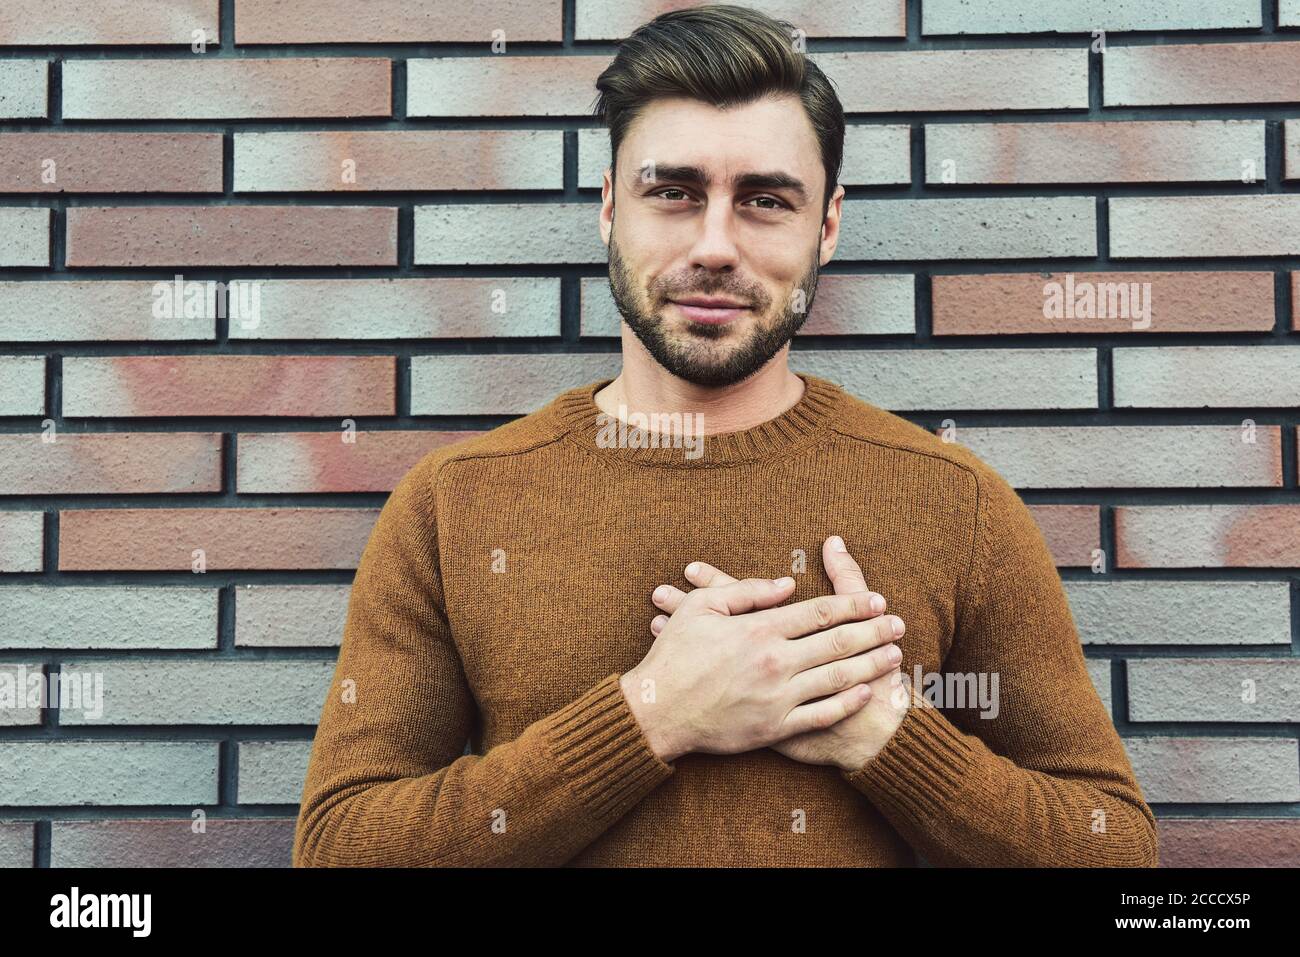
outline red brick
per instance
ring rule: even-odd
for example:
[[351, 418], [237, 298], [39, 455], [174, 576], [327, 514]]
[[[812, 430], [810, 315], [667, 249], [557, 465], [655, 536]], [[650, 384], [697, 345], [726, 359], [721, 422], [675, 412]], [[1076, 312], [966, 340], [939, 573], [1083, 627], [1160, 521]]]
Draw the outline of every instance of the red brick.
[[397, 262], [397, 209], [384, 207], [313, 206], [222, 206], [150, 207], [77, 207], [67, 210], [67, 266], [261, 265], [356, 265], [395, 266]]
[[[73, 133], [0, 133], [0, 192], [40, 193], [45, 192], [169, 192], [220, 193], [222, 189], [222, 135], [213, 133], [100, 133], [79, 132]], [[54, 182], [44, 182], [50, 175], [51, 170]]]
[[561, 0], [529, 0], [528, 4], [511, 0], [477, 0], [470, 4], [441, 3], [414, 3], [409, 0], [293, 0], [235, 0], [236, 44], [338, 43], [487, 42], [495, 30], [502, 30], [508, 42], [562, 41], [563, 13]]
[[207, 571], [242, 569], [355, 569], [380, 510], [376, 509], [332, 508], [247, 508], [121, 508], [68, 510], [60, 512], [59, 570], [64, 571], [93, 570], [192, 570], [195, 550], [202, 549]]
[[[1151, 332], [1267, 332], [1274, 327], [1273, 273], [1233, 271], [1229, 272], [1082, 272], [1073, 274], [1076, 304], [1087, 283], [1149, 283], [1150, 327], [1144, 329], [1134, 328], [1135, 318], [1090, 318], [1081, 315], [1045, 318], [1046, 284], [1056, 282], [1065, 295], [1068, 273], [1024, 273], [968, 275], [937, 275], [932, 278], [933, 332], [936, 336], [950, 335]], [[1104, 291], [1097, 304], [1096, 312], [1110, 312]]]
[[1262, 867], [1300, 867], [1300, 819], [1245, 818], [1241, 819], [1210, 818], [1206, 819], [1160, 819], [1158, 826], [1160, 866], [1198, 868]]
[[1075, 566], [1089, 566], [1094, 562], [1093, 550], [1100, 548], [1100, 511], [1097, 505], [1028, 505], [1029, 510], [1039, 527], [1058, 567]]

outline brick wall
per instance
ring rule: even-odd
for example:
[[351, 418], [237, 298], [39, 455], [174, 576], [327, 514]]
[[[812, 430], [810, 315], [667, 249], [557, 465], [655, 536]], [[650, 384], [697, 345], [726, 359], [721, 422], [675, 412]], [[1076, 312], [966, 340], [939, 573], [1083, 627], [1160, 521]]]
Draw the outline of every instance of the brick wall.
[[[353, 569], [387, 491], [430, 448], [530, 411], [564, 388], [618, 371], [618, 330], [595, 219], [608, 139], [589, 117], [596, 77], [624, 35], [669, 4], [596, 0], [369, 0], [5, 0], [0, 7], [0, 668], [17, 676], [98, 674], [113, 693], [101, 718], [76, 709], [0, 709], [0, 865], [285, 864], [310, 743], [335, 658]], [[820, 0], [758, 4], [797, 23], [849, 111], [842, 240], [791, 362], [971, 447], [1022, 491], [1056, 554], [1092, 670], [1160, 820], [1164, 864], [1300, 865], [1300, 505], [1296, 436], [1300, 399], [1300, 0], [987, 0]], [[154, 313], [156, 283], [260, 281], [260, 318]], [[1100, 287], [1104, 307], [1043, 312], [1051, 288], [1070, 301]], [[1123, 311], [1100, 283], [1140, 290], [1150, 314]]]

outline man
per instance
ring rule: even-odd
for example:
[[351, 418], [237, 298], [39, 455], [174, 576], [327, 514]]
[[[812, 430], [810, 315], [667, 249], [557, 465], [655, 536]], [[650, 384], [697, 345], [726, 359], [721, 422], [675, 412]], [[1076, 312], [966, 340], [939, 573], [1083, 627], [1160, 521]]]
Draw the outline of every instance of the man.
[[[825, 378], [791, 372], [788, 347], [813, 301], [819, 267], [832, 259], [840, 225], [843, 112], [823, 74], [792, 47], [787, 26], [741, 7], [710, 6], [662, 15], [629, 38], [597, 84], [613, 150], [600, 213], [614, 299], [624, 319], [622, 374], [562, 392], [543, 408], [481, 436], [433, 451], [403, 478], [387, 501], [357, 569], [336, 673], [314, 741], [293, 852], [294, 865], [912, 865], [1154, 866], [1158, 860], [1155, 822], [1088, 673], [1060, 579], [1029, 511], [1006, 482], [967, 451], [851, 395]], [[703, 429], [628, 428], [637, 421], [689, 421], [700, 415]]]

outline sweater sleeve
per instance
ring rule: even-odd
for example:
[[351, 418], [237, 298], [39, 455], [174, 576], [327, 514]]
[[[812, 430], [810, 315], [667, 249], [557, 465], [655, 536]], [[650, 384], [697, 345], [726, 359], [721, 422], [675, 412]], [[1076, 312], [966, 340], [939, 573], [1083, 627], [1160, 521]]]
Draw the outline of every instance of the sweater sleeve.
[[516, 739], [498, 744], [481, 756], [463, 752], [478, 715], [445, 615], [430, 477], [423, 463], [407, 473], [386, 501], [361, 557], [352, 586], [340, 652], [311, 750], [292, 851], [293, 866], [554, 866], [568, 861], [675, 771], [653, 752], [621, 691], [618, 674], [609, 675], [569, 704], [529, 725]]
[[861, 768], [840, 774], [869, 798], [928, 863], [938, 866], [1145, 867], [1158, 865], [1157, 827], [1109, 715], [1089, 677], [1073, 617], [1050, 551], [1028, 508], [1003, 478], [989, 470], [976, 472], [978, 489], [971, 573], [961, 585], [955, 639], [941, 669], [944, 674], [998, 676], [997, 716], [982, 718], [979, 702], [947, 700], [912, 684], [912, 705], [886, 746]]

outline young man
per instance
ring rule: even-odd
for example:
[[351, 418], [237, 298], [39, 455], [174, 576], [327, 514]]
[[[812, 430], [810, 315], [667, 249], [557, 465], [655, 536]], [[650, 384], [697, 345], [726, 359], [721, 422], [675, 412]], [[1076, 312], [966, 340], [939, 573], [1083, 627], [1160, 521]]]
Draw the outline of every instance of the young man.
[[[664, 14], [629, 38], [597, 84], [613, 151], [600, 213], [614, 298], [624, 319], [622, 374], [562, 392], [543, 408], [481, 436], [431, 452], [401, 480], [384, 507], [356, 573], [337, 670], [315, 738], [293, 850], [294, 865], [912, 865], [1155, 866], [1156, 828], [1114, 727], [1090, 680], [1059, 575], [1028, 509], [1004, 480], [964, 449], [852, 396], [826, 378], [792, 373], [787, 353], [838, 241], [843, 110], [822, 73], [793, 47], [787, 25], [738, 7], [714, 6]], [[674, 427], [633, 427], [655, 415]]]

